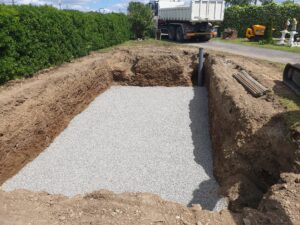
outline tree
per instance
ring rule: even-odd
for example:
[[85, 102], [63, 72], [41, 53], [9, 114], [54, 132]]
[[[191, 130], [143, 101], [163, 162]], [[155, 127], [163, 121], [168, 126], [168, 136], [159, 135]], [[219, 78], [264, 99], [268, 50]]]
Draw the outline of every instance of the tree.
[[226, 2], [227, 4], [232, 6], [234, 5], [238, 5], [242, 6], [249, 5], [254, 1], [252, 0], [226, 0]]
[[271, 19], [268, 23], [266, 27], [264, 38], [266, 43], [270, 44], [273, 43], [273, 20]]
[[285, 0], [285, 1], [281, 3], [285, 5], [291, 4], [294, 4], [296, 2], [293, 0]]
[[153, 13], [150, 7], [142, 3], [138, 2], [130, 2], [128, 8], [128, 18], [131, 25], [131, 29], [136, 39], [137, 38], [143, 38], [152, 31], [153, 27], [154, 29]]
[[273, 32], [274, 22], [276, 19], [274, 12], [276, 12], [277, 5], [275, 4], [277, 3], [267, 3], [269, 4], [265, 4], [264, 8], [265, 8], [264, 16], [268, 22], [267, 21], [266, 28], [264, 38], [266, 43], [273, 43]]
[[[257, 5], [258, 1], [260, 1], [262, 4], [263, 5], [269, 4], [274, 2], [274, 0], [227, 0], [226, 1], [227, 4], [232, 6], [234, 5], [238, 5], [242, 6], [249, 5], [253, 3], [255, 5]], [[294, 1], [292, 0], [286, 0], [289, 1]]]
[[261, 5], [265, 5], [270, 4], [274, 2], [274, 0], [261, 0], [259, 1], [263, 4]]

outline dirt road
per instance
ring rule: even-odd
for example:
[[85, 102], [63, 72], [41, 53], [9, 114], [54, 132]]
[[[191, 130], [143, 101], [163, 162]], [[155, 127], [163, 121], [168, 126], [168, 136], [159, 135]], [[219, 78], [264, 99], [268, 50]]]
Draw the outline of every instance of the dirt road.
[[209, 41], [211, 42], [199, 43], [188, 43], [185, 45], [201, 47], [218, 51], [226, 52], [253, 58], [266, 60], [275, 62], [284, 63], [284, 64], [289, 63], [299, 63], [300, 61], [300, 54], [298, 53], [294, 53], [275, 50], [241, 45], [239, 44], [227, 43], [216, 41]]

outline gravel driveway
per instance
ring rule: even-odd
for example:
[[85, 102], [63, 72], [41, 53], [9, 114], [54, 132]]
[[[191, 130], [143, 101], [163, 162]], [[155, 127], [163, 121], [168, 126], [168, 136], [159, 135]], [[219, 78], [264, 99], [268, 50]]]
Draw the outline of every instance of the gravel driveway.
[[231, 53], [248, 57], [266, 60], [275, 62], [284, 63], [284, 64], [289, 63], [299, 63], [300, 61], [300, 53], [294, 53], [275, 50], [255, 47], [231, 43], [226, 43], [218, 41], [208, 41], [210, 42], [200, 43], [187, 43], [186, 45], [196, 46], [197, 47], [201, 47], [218, 51], [221, 51]]
[[72, 196], [100, 189], [107, 189], [117, 192], [146, 192], [157, 193], [165, 199], [180, 202], [186, 204], [200, 203], [204, 208], [212, 210], [219, 210], [226, 207], [226, 201], [217, 194], [218, 186], [213, 176], [211, 149], [208, 126], [207, 91], [203, 88], [181, 87], [168, 88], [164, 87], [125, 87], [115, 86], [96, 98], [86, 110], [74, 118], [69, 125], [55, 140], [51, 145], [32, 162], [28, 164], [15, 176], [4, 184], [2, 188], [7, 191], [23, 188], [35, 191], [44, 191]]

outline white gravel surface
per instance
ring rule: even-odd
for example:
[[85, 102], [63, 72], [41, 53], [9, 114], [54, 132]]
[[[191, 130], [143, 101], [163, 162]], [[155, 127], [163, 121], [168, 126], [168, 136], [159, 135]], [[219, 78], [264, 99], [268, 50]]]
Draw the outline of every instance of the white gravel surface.
[[200, 203], [204, 209], [219, 210], [226, 208], [226, 201], [217, 194], [218, 185], [213, 176], [211, 149], [208, 126], [207, 91], [203, 88], [181, 87], [128, 87], [114, 86], [96, 98], [85, 111], [74, 118], [69, 125], [55, 140], [51, 145], [32, 162], [28, 164], [15, 176], [6, 182], [1, 188], [7, 191], [23, 188], [35, 191], [46, 191], [50, 193], [72, 196], [102, 189], [107, 189], [117, 192], [147, 192], [159, 194], [165, 199], [186, 204]]

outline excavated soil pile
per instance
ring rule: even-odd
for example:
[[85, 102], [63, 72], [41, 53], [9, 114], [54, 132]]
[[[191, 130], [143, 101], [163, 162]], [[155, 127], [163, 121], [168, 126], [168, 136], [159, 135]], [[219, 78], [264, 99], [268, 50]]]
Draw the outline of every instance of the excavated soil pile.
[[[299, 111], [289, 112], [278, 103], [282, 92], [289, 92], [280, 82], [282, 70], [274, 65], [240, 57], [219, 55], [212, 52], [207, 58], [205, 66], [206, 83], [209, 94], [210, 128], [214, 157], [214, 173], [221, 186], [221, 192], [229, 197], [231, 211], [225, 210], [214, 213], [204, 210], [198, 205], [189, 208], [179, 204], [165, 201], [155, 195], [126, 193], [117, 195], [104, 190], [83, 196], [71, 198], [43, 193], [33, 193], [28, 191], [0, 192], [0, 222], [6, 224], [172, 224], [300, 224], [300, 190], [299, 164], [297, 153], [299, 146], [299, 133], [297, 129], [290, 129], [285, 122], [286, 114], [299, 114]], [[197, 49], [151, 46], [117, 49], [107, 53], [96, 53], [49, 71], [45, 71], [31, 79], [10, 83], [0, 89], [0, 112], [1, 116], [0, 129], [0, 184], [16, 173], [27, 163], [32, 160], [51, 143], [56, 136], [67, 126], [70, 120], [84, 109], [98, 95], [114, 84], [146, 86], [191, 86], [197, 72]], [[255, 99], [231, 76], [241, 70], [245, 70], [271, 90], [266, 97]]]

